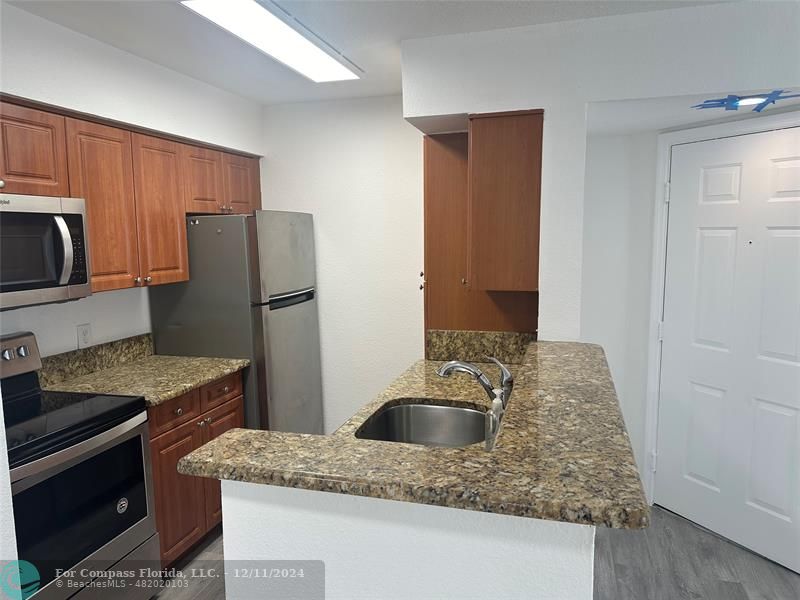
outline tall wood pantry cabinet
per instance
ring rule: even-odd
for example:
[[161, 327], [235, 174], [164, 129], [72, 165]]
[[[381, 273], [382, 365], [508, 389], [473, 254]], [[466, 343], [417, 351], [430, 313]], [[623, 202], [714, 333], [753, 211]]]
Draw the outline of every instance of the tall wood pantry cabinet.
[[529, 332], [535, 334], [538, 324], [539, 219], [543, 112], [539, 110], [470, 115], [468, 132], [430, 135], [424, 137], [424, 157], [425, 329]]

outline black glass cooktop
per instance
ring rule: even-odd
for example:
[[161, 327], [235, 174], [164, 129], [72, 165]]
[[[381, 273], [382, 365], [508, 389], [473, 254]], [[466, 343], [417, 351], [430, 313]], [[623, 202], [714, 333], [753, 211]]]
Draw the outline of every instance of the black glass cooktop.
[[27, 373], [2, 380], [3, 409], [10, 467], [14, 468], [58, 451], [105, 431], [145, 410], [145, 400], [141, 397], [46, 391], [40, 390], [36, 373]]

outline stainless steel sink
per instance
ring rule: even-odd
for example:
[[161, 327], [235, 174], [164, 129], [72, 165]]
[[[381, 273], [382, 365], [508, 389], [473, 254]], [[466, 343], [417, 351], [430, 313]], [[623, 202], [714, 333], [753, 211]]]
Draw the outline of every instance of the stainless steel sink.
[[371, 417], [356, 431], [355, 436], [359, 438], [447, 447], [460, 447], [484, 441], [486, 413], [474, 409], [440, 405], [415, 403], [407, 403], [381, 409]]

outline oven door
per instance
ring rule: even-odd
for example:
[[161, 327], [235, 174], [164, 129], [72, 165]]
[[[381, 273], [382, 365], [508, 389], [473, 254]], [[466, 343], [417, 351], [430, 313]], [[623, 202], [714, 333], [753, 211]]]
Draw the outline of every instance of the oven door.
[[64, 598], [73, 593], [57, 585], [56, 571], [86, 568], [96, 570], [108, 568], [154, 535], [155, 526], [151, 470], [146, 412], [142, 413], [96, 436], [46, 457], [11, 470], [14, 518], [19, 559], [31, 562], [40, 572], [40, 589], [35, 598]]
[[81, 199], [3, 195], [0, 207], [0, 303], [3, 309], [42, 303], [61, 301], [85, 296], [90, 293], [87, 252], [85, 242], [84, 203]]

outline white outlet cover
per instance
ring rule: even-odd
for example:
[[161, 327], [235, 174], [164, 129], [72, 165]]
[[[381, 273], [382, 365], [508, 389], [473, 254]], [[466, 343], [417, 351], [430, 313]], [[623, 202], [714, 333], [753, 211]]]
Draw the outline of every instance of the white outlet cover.
[[88, 347], [92, 345], [92, 339], [91, 324], [78, 324], [77, 327], [77, 335], [78, 347], [79, 349]]

